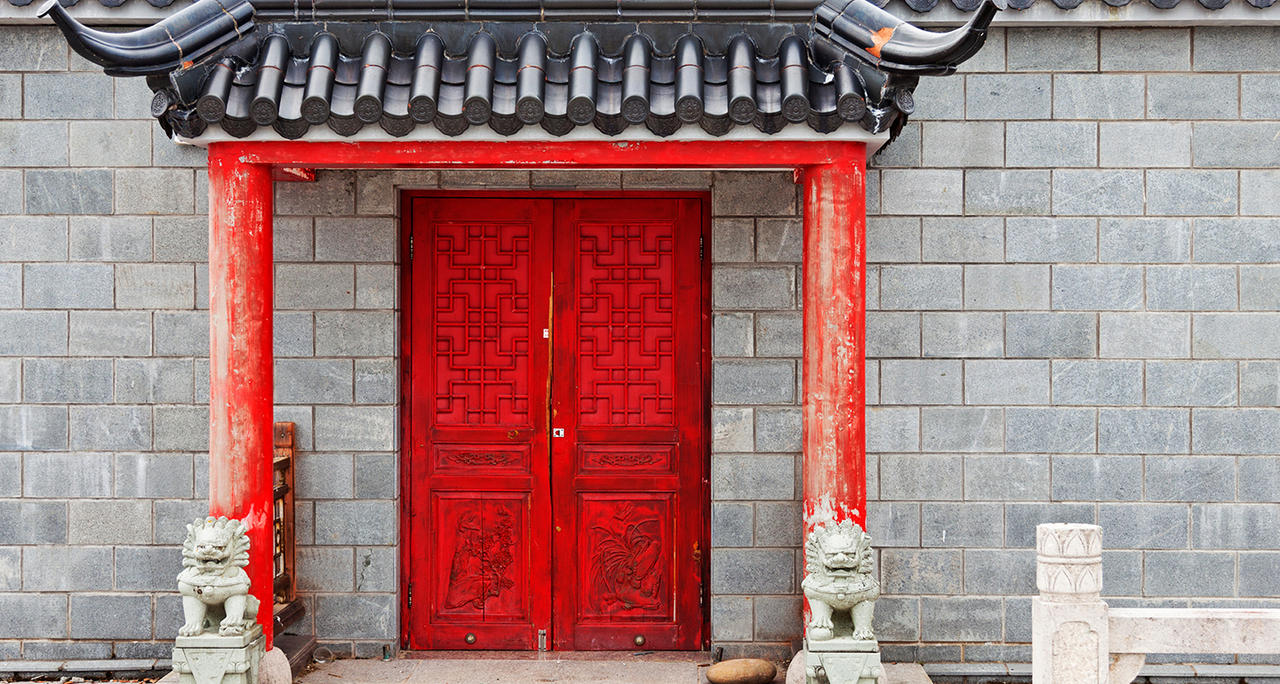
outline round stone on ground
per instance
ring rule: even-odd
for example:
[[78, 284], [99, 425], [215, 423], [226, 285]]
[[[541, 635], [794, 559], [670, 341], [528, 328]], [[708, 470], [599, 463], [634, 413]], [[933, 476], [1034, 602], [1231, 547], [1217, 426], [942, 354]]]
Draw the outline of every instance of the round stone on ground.
[[707, 680], [712, 684], [767, 684], [775, 678], [777, 670], [774, 664], [768, 661], [757, 659], [734, 659], [720, 662], [711, 666], [706, 673]]

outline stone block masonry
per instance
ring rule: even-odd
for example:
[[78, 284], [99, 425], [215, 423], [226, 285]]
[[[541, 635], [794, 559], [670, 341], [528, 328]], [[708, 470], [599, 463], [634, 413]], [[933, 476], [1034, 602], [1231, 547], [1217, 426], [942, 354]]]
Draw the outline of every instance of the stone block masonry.
[[[1269, 277], [1280, 257], [1272, 238], [1276, 222], [1275, 145], [1260, 142], [1265, 130], [1274, 134], [1280, 110], [1262, 104], [1274, 91], [1279, 64], [1244, 57], [1254, 48], [1273, 54], [1280, 29], [1059, 27], [995, 30], [984, 59], [936, 89], [945, 103], [965, 96], [964, 105], [930, 107], [920, 87], [922, 138], [903, 137], [871, 162], [881, 175], [880, 217], [870, 217], [868, 253], [880, 282], [869, 284], [868, 351], [880, 370], [868, 390], [871, 499], [869, 525], [880, 546], [882, 581], [895, 612], [880, 623], [886, 659], [985, 662], [998, 645], [1002, 661], [1028, 662], [1034, 559], [1034, 526], [1042, 521], [1100, 524], [1106, 529], [1105, 593], [1114, 605], [1279, 607], [1273, 591], [1258, 597], [1279, 542], [1261, 531], [1280, 511], [1275, 495], [1259, 495], [1257, 481], [1275, 491], [1280, 414], [1274, 359], [1279, 353], [1277, 281]], [[964, 173], [959, 202], [947, 202], [956, 173]]]
[[[1044, 522], [1102, 523], [1107, 529], [1107, 592], [1116, 604], [1275, 606], [1280, 473], [1280, 263], [1277, 147], [1280, 28], [1000, 28], [962, 74], [921, 84], [918, 114], [868, 171], [868, 513], [884, 589], [877, 625], [887, 660], [1029, 662], [1034, 526]], [[184, 524], [207, 511], [208, 330], [207, 187], [203, 151], [172, 145], [144, 110], [150, 97], [137, 79], [107, 79], [73, 56], [48, 27], [0, 26], [0, 245], [0, 616], [0, 658], [166, 658], [181, 608], [167, 578], [176, 574]], [[710, 191], [712, 280], [711, 639], [729, 655], [787, 656], [800, 628], [801, 202], [790, 173], [473, 171], [321, 171], [316, 182], [277, 185], [275, 230], [277, 419], [297, 423], [299, 583], [309, 616], [292, 631], [312, 633], [338, 654], [376, 656], [398, 640], [398, 189], [410, 188], [619, 191], [663, 189]], [[1214, 92], [1213, 108], [1187, 111], [1178, 93]], [[90, 107], [66, 109], [70, 88], [102, 95]]]

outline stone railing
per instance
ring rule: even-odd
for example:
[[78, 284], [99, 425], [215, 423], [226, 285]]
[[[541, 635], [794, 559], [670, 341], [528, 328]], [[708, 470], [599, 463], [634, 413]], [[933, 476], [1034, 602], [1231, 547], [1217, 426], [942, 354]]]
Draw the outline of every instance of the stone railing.
[[1102, 529], [1096, 525], [1043, 524], [1037, 527], [1037, 584], [1040, 594], [1032, 599], [1033, 625], [1032, 650], [1034, 684], [1130, 684], [1138, 675], [1148, 653], [1231, 654], [1280, 653], [1280, 610], [1194, 609], [1111, 609], [1101, 600], [1102, 578]]

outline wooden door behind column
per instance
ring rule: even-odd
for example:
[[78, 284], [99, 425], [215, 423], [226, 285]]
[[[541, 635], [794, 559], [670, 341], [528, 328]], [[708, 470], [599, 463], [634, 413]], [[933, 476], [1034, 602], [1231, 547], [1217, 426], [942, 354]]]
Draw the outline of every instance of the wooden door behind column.
[[411, 648], [537, 649], [539, 632], [550, 623], [549, 447], [547, 442], [548, 344], [552, 202], [547, 200], [416, 198], [412, 201], [413, 247], [410, 366], [413, 399], [410, 418], [409, 637]]
[[703, 474], [705, 438], [703, 273], [699, 257], [703, 218], [700, 199], [644, 199], [558, 200], [556, 207], [554, 367], [552, 441], [555, 577], [554, 642], [558, 649], [697, 649], [702, 641]]

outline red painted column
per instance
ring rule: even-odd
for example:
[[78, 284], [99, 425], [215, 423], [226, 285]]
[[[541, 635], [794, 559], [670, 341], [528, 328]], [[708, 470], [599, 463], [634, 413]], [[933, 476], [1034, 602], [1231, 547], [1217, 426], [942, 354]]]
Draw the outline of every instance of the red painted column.
[[849, 143], [847, 155], [828, 164], [808, 167], [804, 170], [803, 353], [803, 419], [805, 536], [819, 523], [851, 520], [865, 529], [866, 513], [865, 445], [865, 295], [866, 273], [865, 144]]
[[258, 617], [270, 649], [273, 621], [273, 473], [272, 469], [273, 383], [272, 315], [273, 311], [272, 244], [273, 188], [269, 166], [244, 163], [238, 154], [214, 142], [209, 153], [210, 232], [209, 249], [210, 339], [210, 515], [241, 519], [246, 525], [250, 539], [249, 573], [252, 594], [261, 600]]

